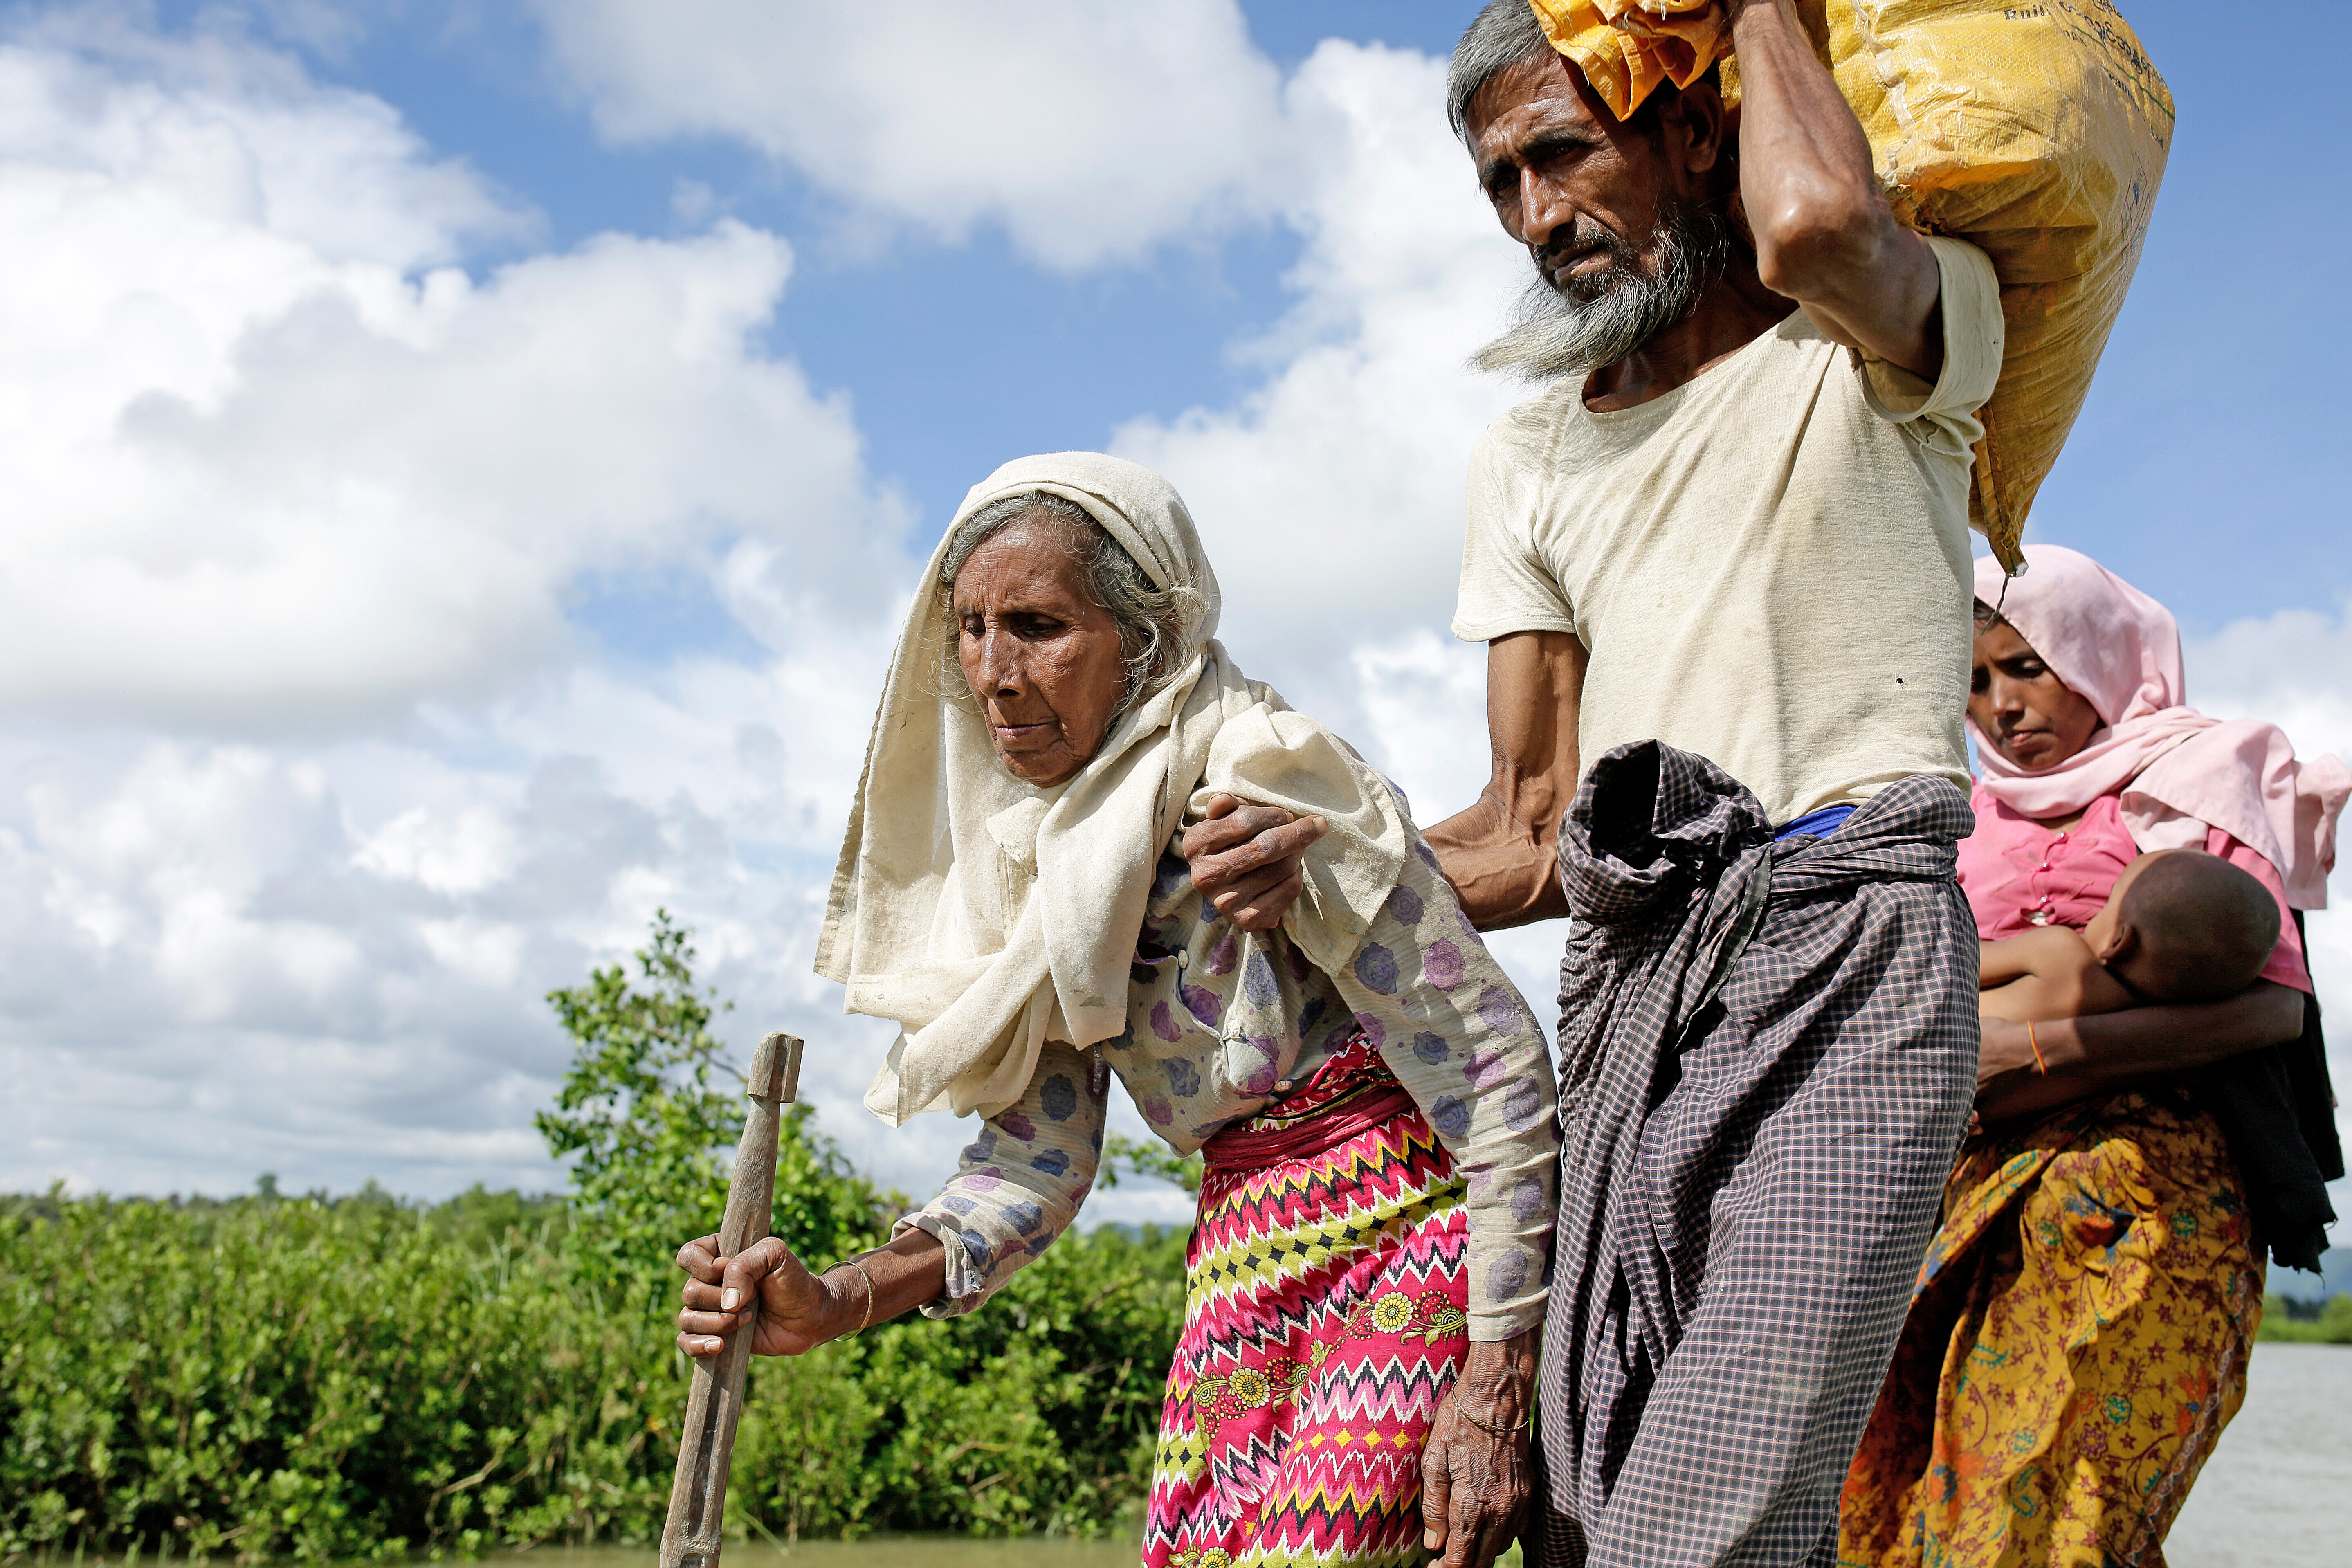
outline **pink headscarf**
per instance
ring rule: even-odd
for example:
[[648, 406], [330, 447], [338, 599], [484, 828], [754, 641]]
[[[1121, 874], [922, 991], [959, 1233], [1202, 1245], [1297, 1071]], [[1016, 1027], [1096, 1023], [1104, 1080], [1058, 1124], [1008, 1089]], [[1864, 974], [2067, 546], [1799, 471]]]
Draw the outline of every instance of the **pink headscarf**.
[[2352, 792], [2352, 771], [2332, 754], [2302, 764], [2282, 730], [2263, 721], [2218, 721], [2188, 707], [2178, 625], [2170, 612], [2086, 556], [2063, 547], [2036, 543], [2025, 549], [2029, 571], [2005, 584], [1999, 563], [1988, 558], [1976, 562], [1975, 595], [2000, 611], [2061, 681], [2090, 701], [2103, 722], [2081, 752], [2045, 771], [2027, 773], [2007, 760], [1971, 720], [1983, 789], [2018, 813], [2036, 819], [2078, 813], [2102, 795], [2119, 792], [2122, 819], [2144, 851], [2203, 842], [2207, 827], [2219, 827], [2263, 856], [2279, 871], [2291, 906], [2325, 909], [2336, 819]]

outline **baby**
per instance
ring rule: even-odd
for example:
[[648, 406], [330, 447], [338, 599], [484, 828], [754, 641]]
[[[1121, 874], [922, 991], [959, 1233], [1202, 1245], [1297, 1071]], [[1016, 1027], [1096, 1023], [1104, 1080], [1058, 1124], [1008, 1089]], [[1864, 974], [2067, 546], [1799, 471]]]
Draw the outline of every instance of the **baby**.
[[2139, 856], [2118, 876], [2106, 904], [2080, 933], [2063, 926], [2049, 926], [2012, 938], [1980, 944], [1981, 1014], [2015, 1022], [2039, 1022], [2117, 1011], [2137, 1005], [2211, 1001], [2236, 994], [2258, 976], [2280, 937], [2280, 914], [2271, 893], [2250, 873], [2200, 849], [2175, 849]]

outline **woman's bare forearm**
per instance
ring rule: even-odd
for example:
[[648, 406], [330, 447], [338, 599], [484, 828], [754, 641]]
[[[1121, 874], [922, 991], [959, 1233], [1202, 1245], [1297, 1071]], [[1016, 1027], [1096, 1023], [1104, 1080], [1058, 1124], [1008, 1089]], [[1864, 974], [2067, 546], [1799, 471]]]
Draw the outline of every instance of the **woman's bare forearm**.
[[1485, 1568], [1507, 1549], [1530, 1495], [1528, 1417], [1535, 1397], [1537, 1332], [1530, 1329], [1505, 1342], [1470, 1343], [1461, 1373], [1439, 1410], [1423, 1457], [1423, 1549], [1442, 1553], [1433, 1568]]
[[2236, 996], [2208, 1004], [2139, 1007], [2029, 1026], [1986, 1019], [1977, 1105], [1981, 1117], [2000, 1121], [2045, 1110], [2142, 1080], [2180, 1073], [2258, 1048], [2295, 1039], [2303, 1032], [2304, 994], [2274, 982], [2258, 982]]
[[[945, 1250], [940, 1239], [925, 1231], [912, 1228], [875, 1252], [859, 1255], [856, 1268], [845, 1263], [828, 1268], [819, 1280], [828, 1297], [824, 1316], [830, 1340], [857, 1332], [863, 1319], [869, 1326], [892, 1320], [938, 1299], [945, 1289]], [[860, 1269], [872, 1283], [871, 1317], [866, 1320], [868, 1306], [866, 1279], [860, 1277]]]
[[1537, 1333], [1529, 1329], [1506, 1341], [1471, 1342], [1454, 1395], [1470, 1414], [1489, 1426], [1521, 1427], [1533, 1405], [1537, 1366]]

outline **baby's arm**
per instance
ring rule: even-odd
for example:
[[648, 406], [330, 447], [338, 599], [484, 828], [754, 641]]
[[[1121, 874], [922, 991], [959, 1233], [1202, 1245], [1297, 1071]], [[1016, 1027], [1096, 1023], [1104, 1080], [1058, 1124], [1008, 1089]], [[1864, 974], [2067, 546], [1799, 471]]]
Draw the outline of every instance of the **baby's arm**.
[[2080, 934], [2065, 926], [2047, 926], [2012, 938], [1980, 943], [1980, 1014], [2014, 1022], [2042, 1022], [2124, 1010], [2135, 1005], [2133, 998], [2097, 960]]
[[2089, 949], [2078, 933], [2065, 926], [2044, 926], [2010, 939], [1980, 942], [1980, 989], [1988, 990], [2032, 976], [2062, 973], [2071, 963], [2090, 958]]

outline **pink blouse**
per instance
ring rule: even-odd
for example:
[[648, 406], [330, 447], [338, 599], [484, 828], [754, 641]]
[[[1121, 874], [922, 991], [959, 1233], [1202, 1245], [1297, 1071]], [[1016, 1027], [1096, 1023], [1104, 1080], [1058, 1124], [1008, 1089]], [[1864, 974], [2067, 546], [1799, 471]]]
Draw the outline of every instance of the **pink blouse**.
[[[2078, 826], [2059, 833], [1995, 800], [1979, 785], [1971, 793], [1977, 829], [1958, 846], [1958, 878], [1984, 940], [2000, 940], [2053, 922], [2081, 930], [2098, 913], [2121, 870], [2140, 853], [2120, 816], [2118, 797], [2112, 794], [2095, 799]], [[2280, 906], [2281, 939], [2260, 976], [2308, 994], [2314, 989], [2278, 870], [2263, 857], [2220, 828], [2211, 828], [2204, 847], [2258, 878]]]

